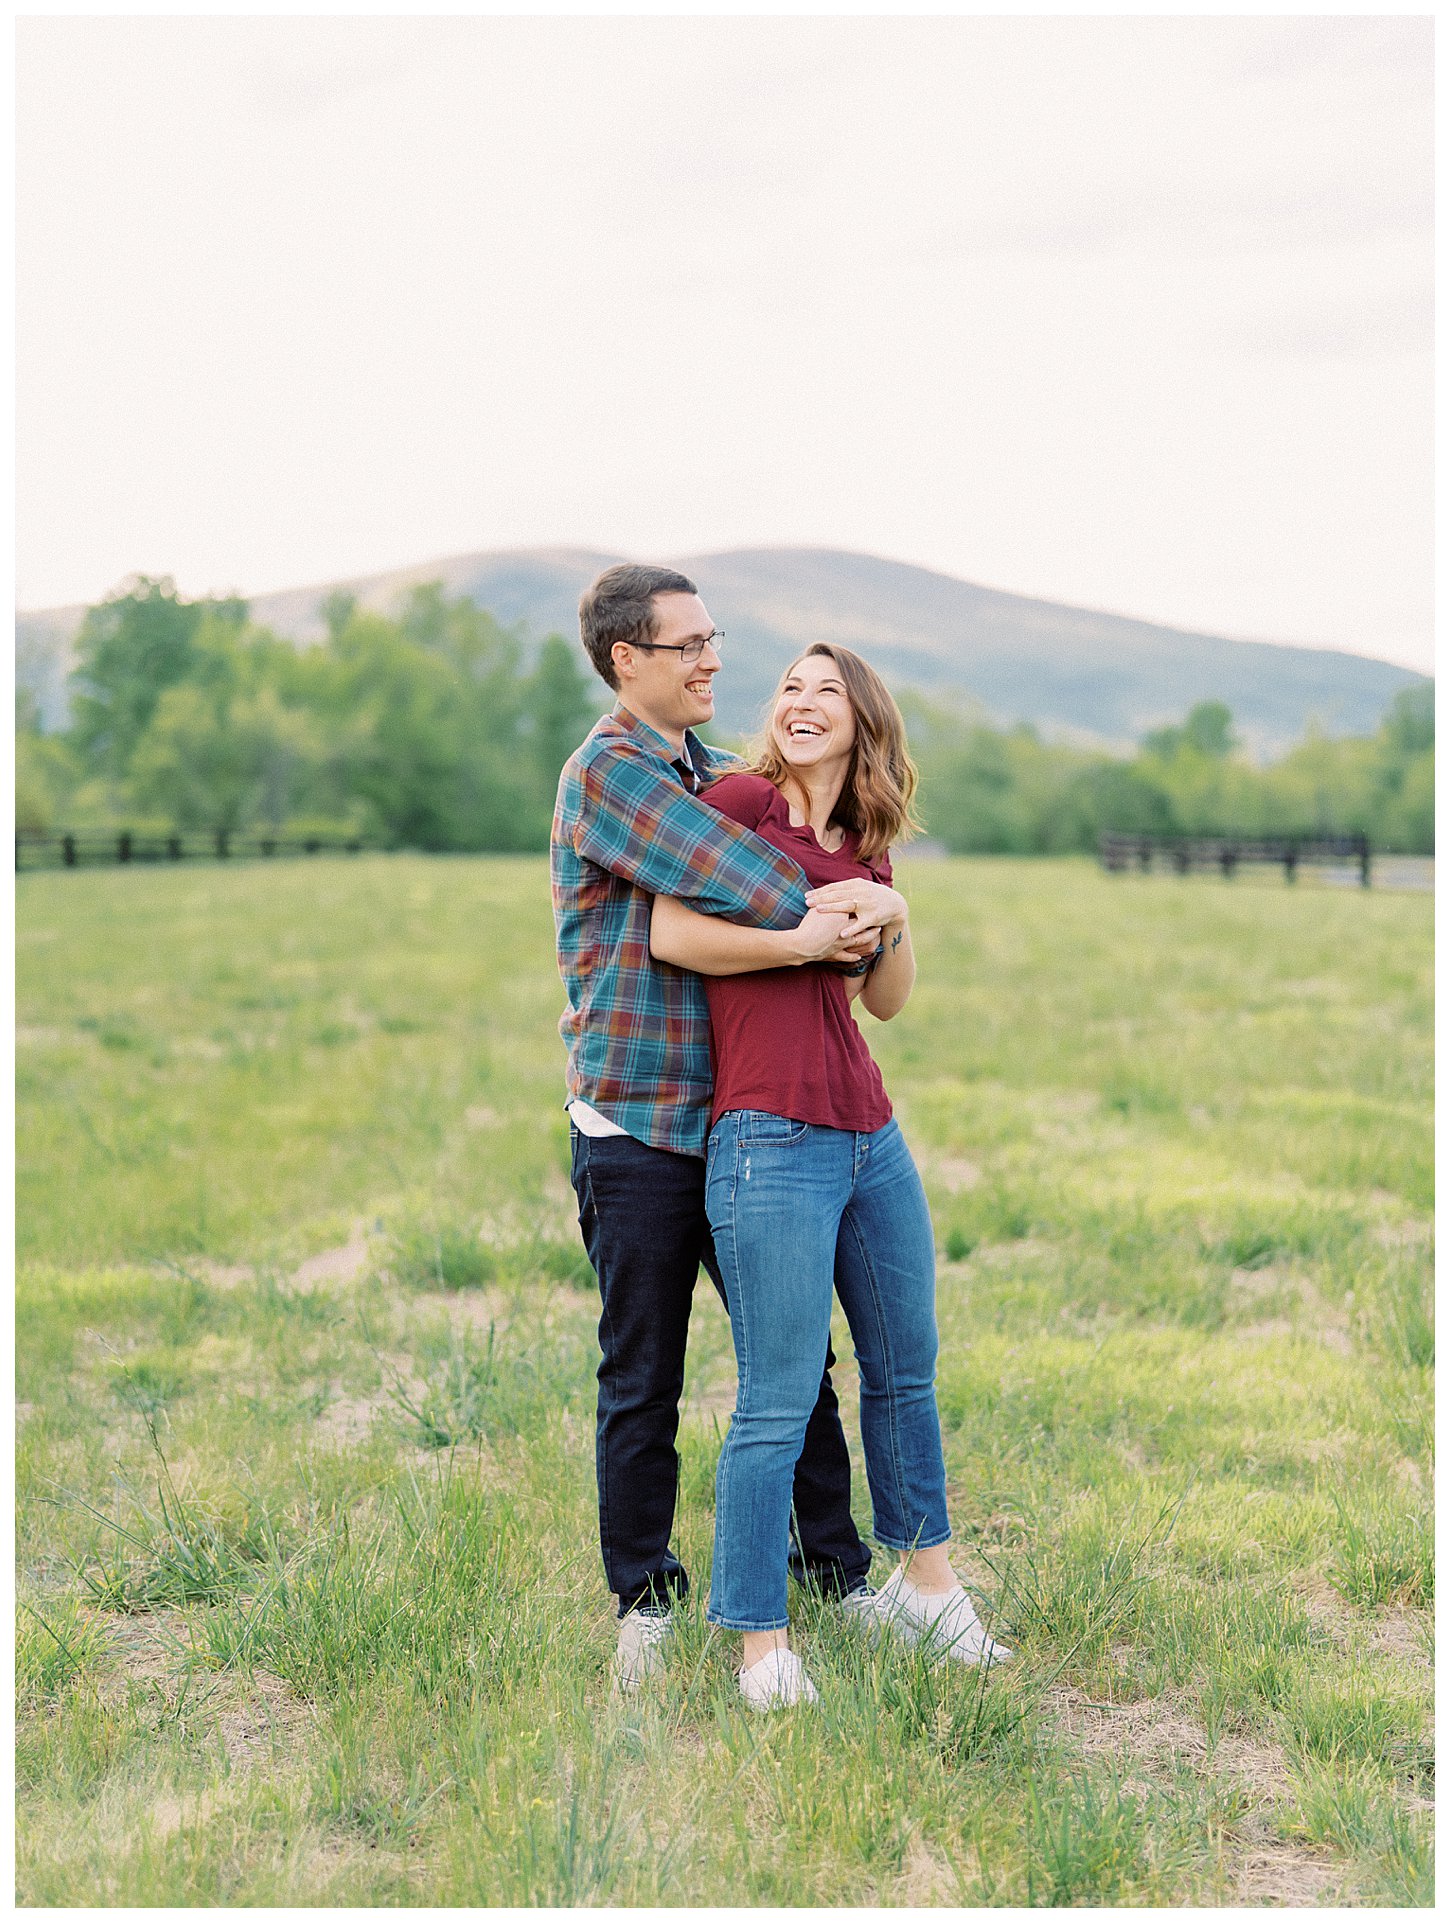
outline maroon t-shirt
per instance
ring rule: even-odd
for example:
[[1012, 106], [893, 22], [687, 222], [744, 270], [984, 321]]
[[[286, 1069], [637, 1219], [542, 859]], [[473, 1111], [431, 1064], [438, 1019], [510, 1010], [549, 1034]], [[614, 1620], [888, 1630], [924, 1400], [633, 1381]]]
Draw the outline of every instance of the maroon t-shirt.
[[[893, 1114], [878, 1069], [850, 1011], [845, 978], [836, 970], [816, 963], [706, 979], [715, 1081], [712, 1122], [731, 1110], [757, 1110], [802, 1122], [861, 1132], [882, 1128]], [[848, 830], [838, 851], [823, 850], [810, 826], [793, 826], [785, 799], [770, 781], [753, 774], [732, 772], [703, 791], [703, 798], [736, 822], [751, 829], [797, 862], [814, 888], [843, 880], [872, 879], [890, 884], [893, 870], [886, 856], [869, 865], [858, 858], [856, 833]]]

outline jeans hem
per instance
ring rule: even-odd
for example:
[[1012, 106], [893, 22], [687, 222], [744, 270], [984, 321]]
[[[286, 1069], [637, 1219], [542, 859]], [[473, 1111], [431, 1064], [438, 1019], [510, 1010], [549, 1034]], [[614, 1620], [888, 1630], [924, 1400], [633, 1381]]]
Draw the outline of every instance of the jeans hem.
[[789, 1625], [787, 1616], [767, 1622], [729, 1620], [707, 1609], [706, 1616], [707, 1621], [717, 1627], [740, 1633], [759, 1633], [787, 1629]]
[[907, 1542], [893, 1542], [879, 1531], [874, 1532], [878, 1543], [883, 1547], [902, 1554], [944, 1545], [952, 1540], [952, 1533], [949, 1528], [945, 1533], [929, 1537], [919, 1536]]

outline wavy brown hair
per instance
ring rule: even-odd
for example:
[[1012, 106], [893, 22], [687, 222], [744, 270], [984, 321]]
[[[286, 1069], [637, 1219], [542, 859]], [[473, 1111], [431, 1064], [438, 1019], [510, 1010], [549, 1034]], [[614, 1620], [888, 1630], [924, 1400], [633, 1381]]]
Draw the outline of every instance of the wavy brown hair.
[[919, 775], [907, 747], [905, 728], [898, 705], [875, 670], [857, 653], [833, 644], [817, 643], [806, 649], [782, 675], [767, 711], [762, 742], [751, 763], [752, 770], [783, 789], [792, 773], [779, 754], [773, 735], [774, 714], [786, 682], [804, 660], [820, 655], [831, 659], [839, 670], [856, 721], [856, 739], [844, 786], [834, 809], [834, 819], [857, 834], [861, 858], [870, 863], [922, 830], [912, 806]]

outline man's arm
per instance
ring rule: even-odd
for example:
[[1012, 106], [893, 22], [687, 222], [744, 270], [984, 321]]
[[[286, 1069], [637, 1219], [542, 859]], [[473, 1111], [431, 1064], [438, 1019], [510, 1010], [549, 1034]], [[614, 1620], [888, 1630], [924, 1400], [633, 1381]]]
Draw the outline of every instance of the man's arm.
[[579, 856], [653, 894], [683, 898], [708, 915], [742, 919], [752, 925], [779, 931], [797, 924], [806, 916], [805, 877], [794, 862], [684, 789], [661, 769], [657, 758], [625, 742], [597, 756], [577, 772], [577, 794], [570, 797], [570, 835]]
[[[650, 946], [654, 958], [706, 975], [725, 976], [821, 961], [855, 960], [863, 938], [862, 932], [847, 915], [810, 909], [795, 929], [779, 930], [745, 927], [697, 912], [676, 897], [657, 896], [652, 908]], [[874, 946], [876, 938], [873, 930], [866, 938]]]

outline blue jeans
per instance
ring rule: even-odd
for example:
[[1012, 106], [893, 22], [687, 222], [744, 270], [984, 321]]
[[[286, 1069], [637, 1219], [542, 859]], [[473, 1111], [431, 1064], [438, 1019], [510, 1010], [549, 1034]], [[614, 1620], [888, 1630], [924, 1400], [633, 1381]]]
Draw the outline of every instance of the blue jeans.
[[[688, 1574], [670, 1547], [680, 1464], [675, 1447], [693, 1293], [701, 1264], [724, 1297], [706, 1215], [704, 1159], [657, 1149], [627, 1136], [591, 1138], [571, 1128], [572, 1172], [583, 1239], [599, 1282], [601, 1305], [596, 1444], [600, 1538], [607, 1579], [622, 1615], [635, 1606], [661, 1609], [688, 1590]], [[817, 1379], [804, 1446], [794, 1467], [794, 1506], [798, 1537], [791, 1550], [791, 1572], [831, 1594], [844, 1595], [865, 1584], [871, 1555], [851, 1519], [849, 1456], [828, 1369], [835, 1359], [826, 1351]]]
[[753, 1110], [725, 1114], [711, 1131], [705, 1200], [728, 1299], [738, 1367], [737, 1403], [717, 1470], [715, 1555], [708, 1619], [728, 1629], [758, 1631], [785, 1627], [792, 1478], [820, 1381], [829, 1338], [833, 1283], [847, 1315], [860, 1372], [862, 1437], [878, 1541], [897, 1550], [935, 1546], [948, 1540], [944, 1466], [934, 1388], [937, 1343], [933, 1236], [925, 1194], [897, 1123], [868, 1134], [805, 1124]]

